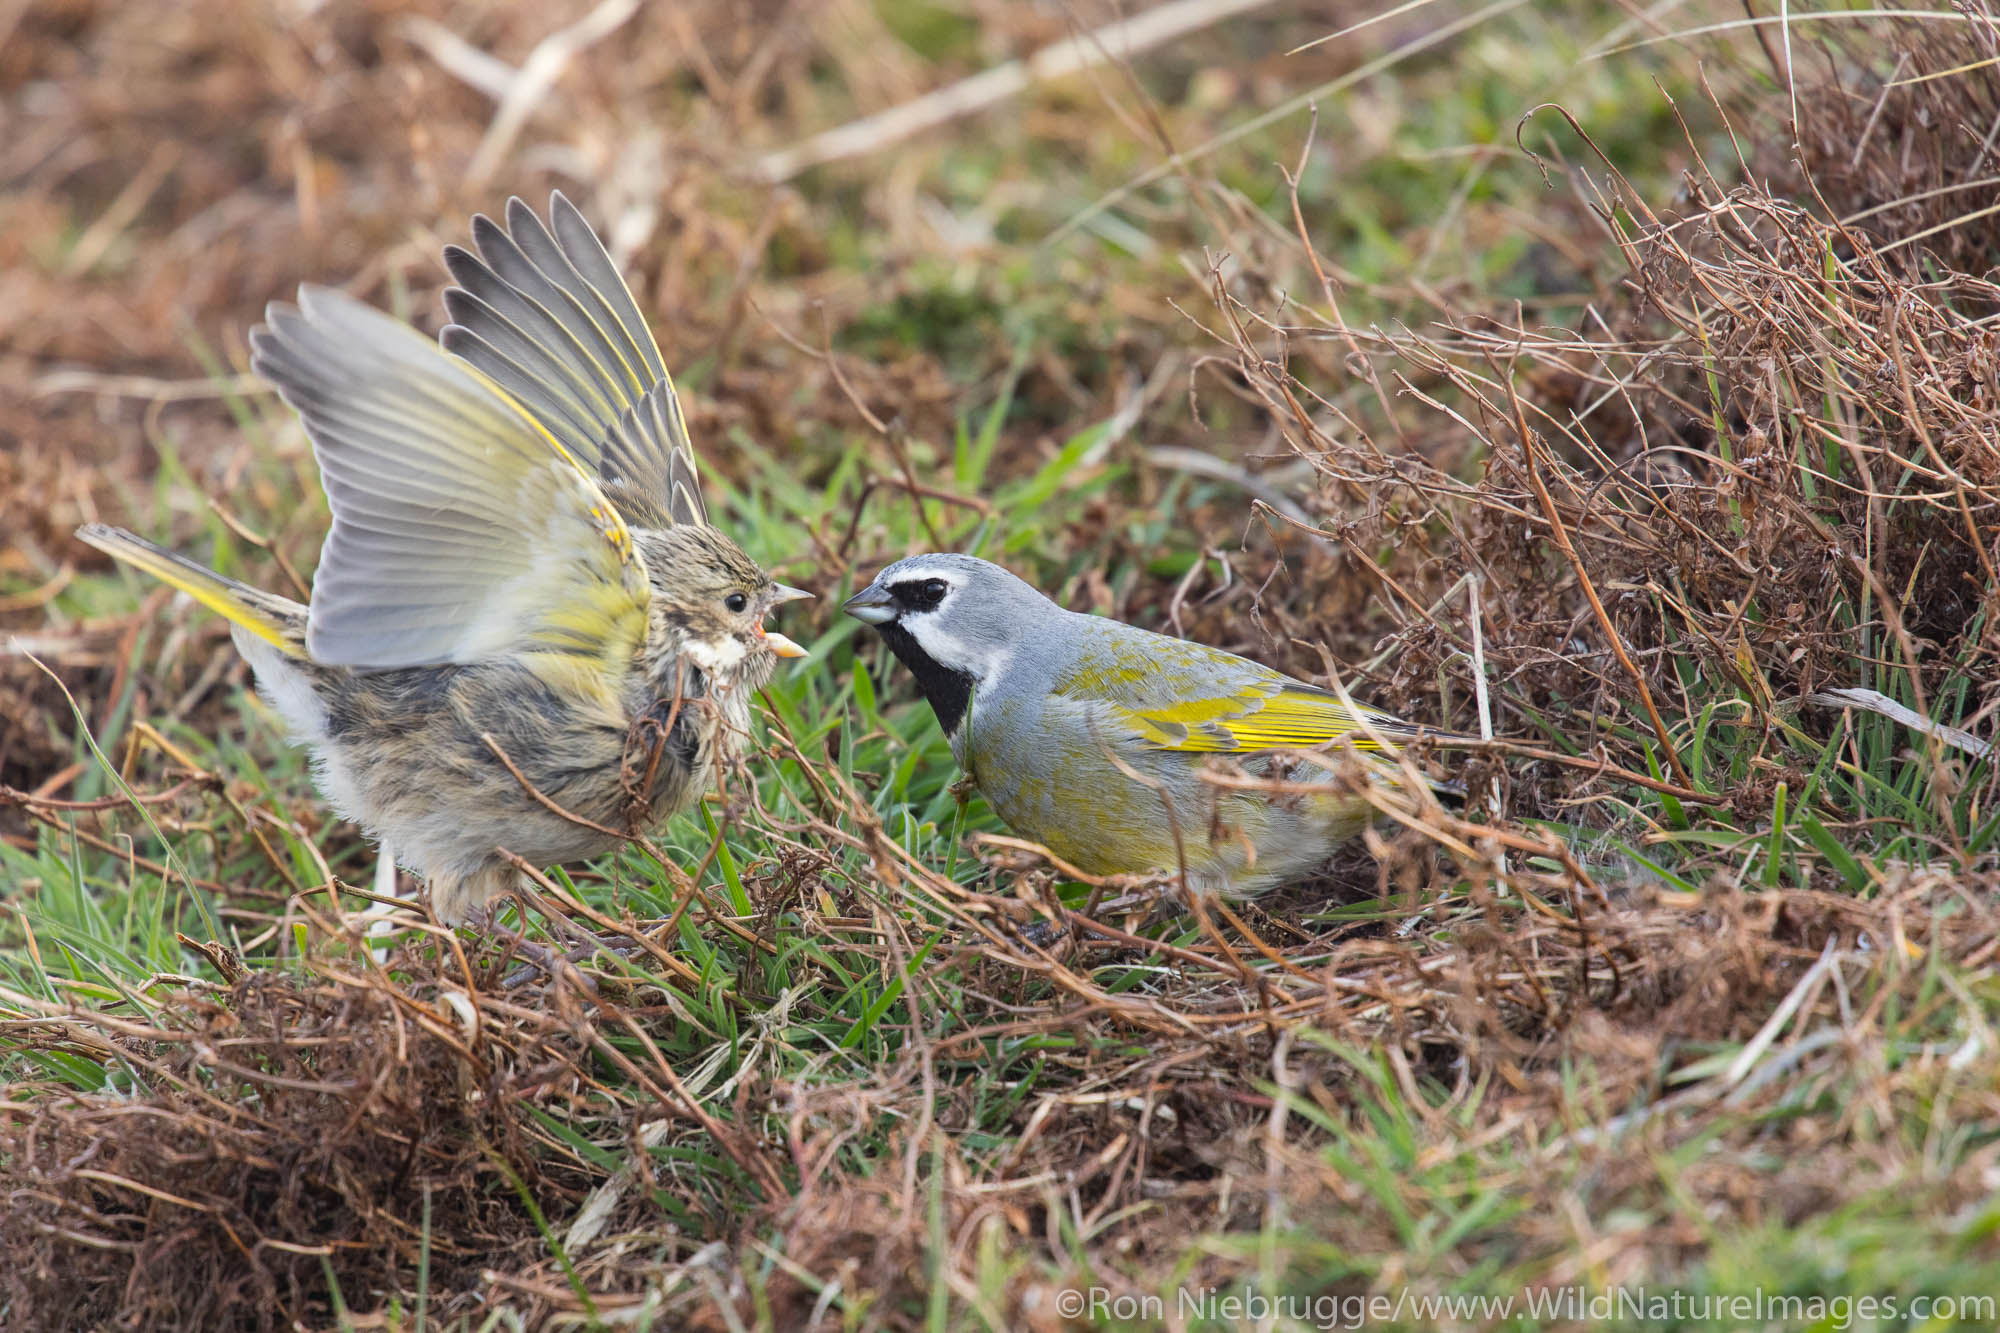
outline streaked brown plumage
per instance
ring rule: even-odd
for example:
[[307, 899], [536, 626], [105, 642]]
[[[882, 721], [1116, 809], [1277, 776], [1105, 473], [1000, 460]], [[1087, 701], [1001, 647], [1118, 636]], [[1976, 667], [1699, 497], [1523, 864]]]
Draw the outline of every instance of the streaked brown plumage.
[[762, 627], [771, 608], [801, 594], [776, 583], [705, 517], [673, 387], [636, 307], [579, 214], [556, 195], [552, 233], [516, 199], [506, 232], [481, 217], [473, 228], [481, 252], [452, 251], [450, 267], [479, 297], [455, 290], [444, 351], [396, 322], [336, 293], [310, 288], [253, 335], [254, 365], [303, 416], [335, 515], [309, 607], [250, 588], [121, 530], [91, 524], [80, 538], [176, 586], [226, 617], [264, 696], [313, 755], [317, 781], [330, 802], [428, 881], [437, 917], [455, 924], [516, 881], [503, 849], [539, 866], [592, 857], [697, 801], [748, 738], [750, 696], [798, 646]]

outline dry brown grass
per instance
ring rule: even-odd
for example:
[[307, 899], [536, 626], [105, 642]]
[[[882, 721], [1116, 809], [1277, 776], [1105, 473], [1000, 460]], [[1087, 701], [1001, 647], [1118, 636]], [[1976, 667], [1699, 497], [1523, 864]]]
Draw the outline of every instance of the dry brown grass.
[[[7, 1040], [17, 1052], [103, 1063], [139, 1097], [16, 1086], [0, 1126], [9, 1175], [6, 1294], [19, 1327], [139, 1326], [266, 1329], [329, 1316], [327, 1276], [358, 1312], [388, 1293], [428, 1289], [434, 1320], [505, 1303], [535, 1325], [654, 1312], [678, 1326], [727, 1328], [716, 1302], [749, 1312], [729, 1251], [744, 1246], [785, 1257], [760, 1294], [777, 1328], [804, 1327], [827, 1281], [894, 1309], [920, 1309], [940, 1263], [965, 1276], [995, 1234], [1051, 1244], [1067, 1217], [1138, 1276], [1176, 1265], [1188, 1232], [1255, 1229], [1271, 1207], [1337, 1222], [1356, 1249], [1395, 1251], [1401, 1214], [1438, 1206], [1436, 1179], [1414, 1171], [1396, 1204], [1326, 1157], [1297, 1108], [1341, 1118], [1380, 1100], [1347, 1052], [1381, 1050], [1391, 1095], [1428, 1107], [1417, 1144], [1439, 1164], [1465, 1152], [1460, 1119], [1474, 1106], [1492, 1134], [1533, 1124], [1547, 1161], [1579, 1161], [1598, 1178], [1585, 1203], [1569, 1173], [1525, 1170], [1506, 1187], [1538, 1222], [1508, 1239], [1505, 1260], [1547, 1259], [1561, 1283], [1580, 1221], [1656, 1189], [1646, 1157], [1795, 1097], [1799, 1083], [1865, 1079], [1870, 1098], [1843, 1113], [1785, 1119], [1782, 1143], [1799, 1164], [1753, 1185], [1732, 1143], [1715, 1168], [1684, 1182], [1699, 1204], [1749, 1222], [1804, 1218], [1870, 1187], [1893, 1187], [1916, 1148], [1868, 1135], [1944, 1095], [1966, 1123], [2000, 1114], [1992, 1089], [1931, 1064], [1884, 1077], [1887, 1013], [1924, 1008], [1934, 967], [1990, 968], [2000, 931], [1992, 884], [1910, 875], [1873, 900], [1809, 891], [1626, 894], [1604, 911], [1501, 899], [1491, 864], [1474, 864], [1472, 901], [1390, 935], [1334, 931], [1180, 950], [1175, 982], [1119, 997], [1092, 982], [1093, 964], [1148, 957], [1112, 940], [1069, 944], [1058, 954], [992, 936], [994, 901], [968, 900], [955, 916], [980, 959], [964, 976], [987, 1021], [851, 1082], [775, 1084], [754, 1074], [723, 1103], [695, 1112], [653, 1041], [674, 1041], [675, 1014], [640, 992], [504, 991], [496, 958], [347, 963], [332, 936], [303, 971], [260, 972], [221, 988], [166, 978], [146, 989], [151, 1022], [11, 995]], [[1076, 1038], [1040, 1075], [1013, 1143], [995, 1158], [963, 1147], [972, 1089], [950, 1075], [998, 1030]], [[634, 1141], [723, 1153], [764, 1206], [735, 1214], [701, 1177], [604, 1166], [548, 1132], [552, 1120], [609, 1148]], [[1776, 1061], [1672, 1090], [1658, 1082], [1678, 1051], [1759, 1040], [1759, 1027], [1796, 991], [1788, 1033], [1766, 1034]], [[1635, 1282], [1701, 1253], [1702, 1239], [1669, 1224], [1619, 1241], [1616, 1262]], [[1974, 1159], [1925, 1188], [1953, 1209], [1981, 1199], [1986, 1166]], [[1007, 1293], [1008, 1309], [1031, 1312], [1062, 1279], [1027, 1271]], [[843, 1163], [843, 1146], [879, 1133], [882, 1116], [898, 1122], [867, 1171]], [[523, 1191], [567, 1240], [573, 1279], [549, 1253]], [[1024, 1007], [1007, 999], [1027, 975], [1054, 979], [1056, 996]], [[1188, 1280], [1226, 1283], [1241, 1263], [1213, 1255]], [[1253, 980], [1237, 968], [1228, 947], [1278, 962]], [[579, 1211], [596, 1215], [588, 1237], [570, 1230]], [[1258, 1085], [1286, 1091], [1290, 1116]], [[663, 1219], [669, 1196], [688, 1223]]]
[[[1953, 271], [1943, 255], [1754, 187], [1724, 185], [1704, 167], [1676, 212], [1661, 213], [1612, 170], [1594, 201], [1606, 235], [1627, 261], [1627, 278], [1576, 330], [1524, 326], [1497, 313], [1445, 312], [1431, 330], [1348, 326], [1335, 299], [1292, 306], [1278, 322], [1236, 289], [1218, 286], [1219, 338], [1234, 346], [1229, 368], [1264, 402], [1286, 445], [1322, 477], [1323, 532], [1310, 535], [1341, 557], [1333, 582], [1363, 582], [1395, 625], [1393, 670], [1380, 685], [1402, 702], [1453, 680], [1460, 728], [1468, 726], [1464, 574], [1505, 593], [1483, 602], [1484, 655], [1507, 701], [1653, 737], [1647, 692], [1666, 717], [1693, 718], [1715, 679], [1738, 686], [1746, 724], [1775, 739], [1808, 694], [1830, 687], [1905, 678], [1920, 700], [1947, 681], [1992, 679], [2000, 528], [2000, 370], [1991, 329], [2000, 289], [1983, 275]], [[1982, 38], [1916, 48], [1932, 61], [1973, 58]], [[1984, 686], [1963, 714], [1977, 730], [1997, 701]], [[1394, 547], [1393, 569], [1374, 553]]]

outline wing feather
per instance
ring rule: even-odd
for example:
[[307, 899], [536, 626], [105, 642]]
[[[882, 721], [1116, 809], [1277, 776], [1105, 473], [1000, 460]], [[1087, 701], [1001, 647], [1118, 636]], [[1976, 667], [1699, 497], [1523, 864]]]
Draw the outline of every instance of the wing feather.
[[506, 228], [481, 215], [472, 224], [474, 251], [450, 246], [445, 261], [457, 285], [445, 293], [452, 324], [440, 334], [443, 347], [488, 377], [577, 459], [628, 518], [644, 527], [706, 522], [693, 450], [670, 377], [646, 322], [606, 251], [579, 211], [558, 191], [549, 206], [553, 231], [520, 199], [509, 200]]
[[296, 308], [275, 303], [251, 338], [254, 367], [300, 414], [316, 455], [334, 521], [315, 578], [306, 650], [318, 662], [362, 668], [390, 668], [538, 654], [587, 659], [621, 669], [644, 638], [649, 591], [644, 569], [619, 516], [593, 481], [535, 418], [411, 328], [334, 290], [306, 287]]
[[1242, 752], [1315, 747], [1344, 738], [1359, 749], [1380, 748], [1362, 722], [1388, 738], [1413, 735], [1416, 729], [1387, 713], [1358, 704], [1350, 707], [1334, 692], [1315, 687], [1233, 654], [1107, 621], [1093, 621], [1086, 630], [1075, 663], [1053, 682], [1055, 695], [1100, 701], [1137, 742], [1156, 749], [1203, 753]]

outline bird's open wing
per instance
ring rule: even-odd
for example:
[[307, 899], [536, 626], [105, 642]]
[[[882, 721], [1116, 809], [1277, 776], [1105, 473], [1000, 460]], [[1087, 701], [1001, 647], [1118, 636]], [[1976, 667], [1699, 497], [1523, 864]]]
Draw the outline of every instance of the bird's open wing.
[[598, 238], [575, 207], [558, 191], [551, 200], [552, 231], [518, 198], [508, 201], [506, 229], [482, 215], [472, 221], [476, 254], [457, 246], [446, 248], [446, 264], [458, 285], [444, 293], [452, 324], [439, 335], [445, 349], [473, 366], [511, 397], [598, 479], [600, 486], [630, 521], [641, 528], [706, 522], [695, 458], [670, 376], [638, 307]]
[[1196, 752], [1238, 752], [1315, 747], [1345, 736], [1359, 749], [1380, 748], [1361, 720], [1391, 739], [1414, 734], [1413, 728], [1391, 715], [1359, 704], [1351, 707], [1334, 694], [1220, 650], [1105, 621], [1086, 628], [1075, 663], [1053, 682], [1053, 694], [1098, 702], [1135, 740], [1151, 748]]
[[253, 367], [299, 412], [314, 448], [334, 521], [315, 578], [307, 635], [308, 655], [325, 664], [384, 669], [542, 653], [587, 668], [603, 662], [621, 671], [645, 635], [649, 582], [626, 527], [592, 479], [534, 420], [415, 330], [334, 290], [304, 287], [298, 308], [274, 303], [252, 337]]

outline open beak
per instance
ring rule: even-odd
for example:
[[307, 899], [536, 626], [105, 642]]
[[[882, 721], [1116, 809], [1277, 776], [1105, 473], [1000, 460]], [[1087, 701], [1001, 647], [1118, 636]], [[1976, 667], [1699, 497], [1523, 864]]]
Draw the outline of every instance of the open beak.
[[770, 650], [781, 658], [801, 658], [809, 656], [809, 650], [783, 634], [773, 631], [767, 631], [763, 636]]
[[[758, 625], [758, 634], [762, 634], [765, 643], [779, 656], [812, 656], [808, 650], [776, 630]], [[773, 584], [764, 606], [764, 610], [800, 600], [811, 600], [812, 592], [780, 583]]]
[[[772, 652], [780, 658], [803, 658], [809, 656], [809, 650], [783, 634], [760, 627], [758, 632]], [[768, 595], [767, 610], [789, 602], [813, 598], [815, 594], [787, 585], [775, 584]]]
[[892, 595], [878, 584], [871, 583], [845, 601], [842, 608], [846, 613], [870, 625], [880, 625], [895, 619], [897, 614], [896, 606]]

